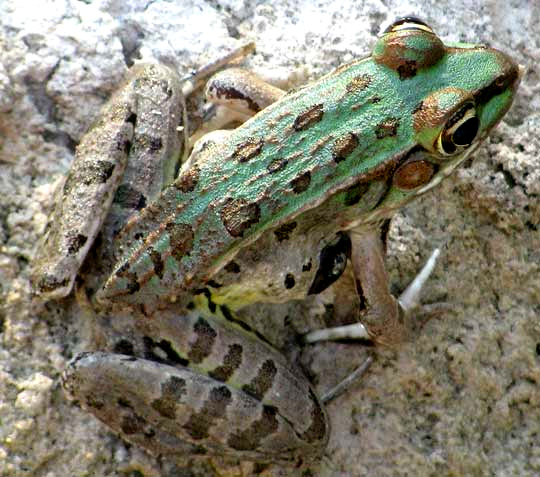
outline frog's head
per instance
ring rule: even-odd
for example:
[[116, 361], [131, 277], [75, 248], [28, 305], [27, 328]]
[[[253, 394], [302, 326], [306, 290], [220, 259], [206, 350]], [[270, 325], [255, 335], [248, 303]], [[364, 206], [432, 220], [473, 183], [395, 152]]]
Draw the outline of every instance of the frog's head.
[[507, 55], [497, 50], [483, 46], [458, 43], [445, 45], [425, 23], [413, 17], [408, 17], [394, 22], [383, 34], [374, 47], [372, 56], [376, 63], [395, 71], [404, 87], [408, 85], [419, 95], [411, 110], [414, 141], [419, 146], [394, 174], [393, 186], [404, 191], [425, 192], [450, 173], [474, 151], [509, 109], [517, 89], [520, 77], [520, 66]]

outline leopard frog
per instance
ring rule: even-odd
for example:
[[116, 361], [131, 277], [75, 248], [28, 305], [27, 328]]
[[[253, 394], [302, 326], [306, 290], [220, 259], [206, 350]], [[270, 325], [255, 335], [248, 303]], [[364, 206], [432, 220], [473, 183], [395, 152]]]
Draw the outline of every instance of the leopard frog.
[[347, 63], [315, 82], [286, 93], [237, 68], [220, 72], [207, 84], [207, 96], [216, 103], [226, 103], [248, 119], [235, 130], [211, 132], [196, 144], [192, 154], [176, 174], [183, 138], [178, 126], [183, 117], [181, 83], [175, 72], [161, 65], [138, 66], [82, 142], [61, 194], [34, 269], [35, 292], [47, 300], [68, 295], [81, 265], [98, 236], [103, 251], [93, 276], [87, 278], [93, 306], [111, 318], [126, 312], [137, 316], [137, 333], [119, 340], [113, 352], [82, 353], [71, 362], [62, 380], [67, 393], [124, 438], [155, 454], [168, 457], [186, 454], [215, 455], [290, 465], [317, 460], [324, 454], [330, 427], [323, 405], [308, 380], [262, 334], [239, 319], [236, 310], [257, 302], [282, 303], [319, 293], [339, 279], [348, 263], [355, 275], [354, 296], [362, 296], [366, 311], [358, 318], [375, 344], [395, 344], [407, 336], [411, 318], [389, 292], [381, 239], [388, 220], [399, 208], [439, 184], [476, 150], [510, 107], [519, 82], [519, 66], [507, 55], [489, 47], [462, 43], [444, 44], [428, 25], [413, 17], [396, 21], [379, 37], [370, 56]]

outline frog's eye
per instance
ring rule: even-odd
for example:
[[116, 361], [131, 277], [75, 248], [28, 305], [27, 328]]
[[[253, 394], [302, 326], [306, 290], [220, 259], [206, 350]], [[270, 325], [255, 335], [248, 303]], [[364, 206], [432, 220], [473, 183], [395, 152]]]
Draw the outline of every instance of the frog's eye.
[[453, 114], [447, 122], [439, 136], [436, 143], [438, 152], [443, 155], [452, 155], [460, 152], [469, 147], [473, 142], [478, 132], [480, 123], [476, 113], [475, 105], [469, 101]]
[[423, 21], [417, 17], [411, 16], [405, 16], [397, 19], [390, 25], [384, 30], [384, 33], [396, 32], [406, 30], [421, 30], [426, 31], [433, 34], [434, 33], [430, 26]]
[[390, 25], [376, 43], [372, 52], [372, 56], [376, 63], [383, 65], [393, 70], [398, 74], [400, 79], [405, 80], [415, 77], [419, 71], [435, 64], [443, 57], [445, 50], [442, 42], [428, 25], [414, 17], [406, 17], [396, 21]]
[[307, 294], [317, 294], [323, 291], [336, 281], [342, 274], [346, 268], [347, 260], [351, 252], [351, 242], [349, 236], [344, 233], [338, 233], [334, 241], [324, 247], [320, 253], [319, 260], [319, 266], [316, 275], [310, 288]]

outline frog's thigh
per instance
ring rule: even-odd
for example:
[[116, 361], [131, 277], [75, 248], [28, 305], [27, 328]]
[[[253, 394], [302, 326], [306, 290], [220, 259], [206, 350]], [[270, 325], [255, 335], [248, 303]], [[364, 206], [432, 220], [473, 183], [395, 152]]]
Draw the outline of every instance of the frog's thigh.
[[158, 318], [142, 326], [145, 359], [101, 353], [86, 354], [74, 359], [65, 374], [64, 383], [66, 390], [88, 410], [128, 440], [155, 453], [172, 454], [191, 452], [190, 446], [200, 453], [212, 455], [229, 455], [240, 459], [295, 463], [300, 455], [305, 460], [313, 460], [321, 455], [328, 439], [328, 424], [324, 411], [305, 377], [291, 367], [283, 356], [252, 333], [234, 323], [202, 316], [197, 312], [181, 317], [165, 309]]
[[[113, 222], [116, 227], [122, 227], [129, 218], [158, 197], [165, 186], [173, 182], [176, 176], [181, 159], [181, 155], [185, 141], [182, 127], [184, 119], [184, 100], [180, 79], [174, 70], [162, 64], [139, 64], [130, 69], [130, 79], [127, 85], [133, 97], [133, 138], [125, 171], [114, 199], [109, 222]], [[120, 230], [113, 230], [113, 236]]]

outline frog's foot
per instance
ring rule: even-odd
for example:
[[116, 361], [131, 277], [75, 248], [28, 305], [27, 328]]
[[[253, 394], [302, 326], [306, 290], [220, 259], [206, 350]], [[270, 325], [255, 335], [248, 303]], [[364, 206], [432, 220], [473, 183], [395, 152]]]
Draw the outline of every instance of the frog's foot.
[[369, 356], [363, 363], [345, 378], [336, 385], [321, 396], [321, 401], [324, 405], [335, 399], [344, 393], [356, 382], [364, 375], [371, 365], [373, 361], [373, 357]]
[[240, 68], [230, 68], [219, 72], [212, 76], [206, 85], [205, 94], [208, 104], [204, 114], [204, 125], [189, 138], [192, 145], [203, 136], [209, 132], [226, 127], [231, 124], [244, 122], [257, 113], [281, 98], [286, 92], [281, 89], [269, 84], [257, 75], [247, 70]]
[[[448, 308], [445, 304], [423, 305], [420, 304], [420, 296], [423, 288], [426, 282], [433, 271], [441, 251], [437, 247], [432, 253], [423, 267], [406, 289], [401, 294], [397, 300], [399, 307], [398, 313], [402, 316], [402, 321], [407, 321], [415, 328], [420, 328], [431, 318], [445, 312]], [[362, 339], [369, 340], [374, 338], [362, 323], [358, 322], [353, 324], [317, 330], [307, 333], [303, 338], [304, 342], [309, 343], [313, 343], [319, 341], [352, 339], [357, 340]], [[415, 312], [414, 320], [409, 318]], [[418, 313], [419, 307], [421, 311]]]
[[425, 264], [420, 271], [406, 289], [399, 295], [398, 302], [405, 313], [409, 313], [420, 305], [420, 297], [422, 289], [435, 267], [438, 258], [440, 254], [440, 249], [435, 248]]

